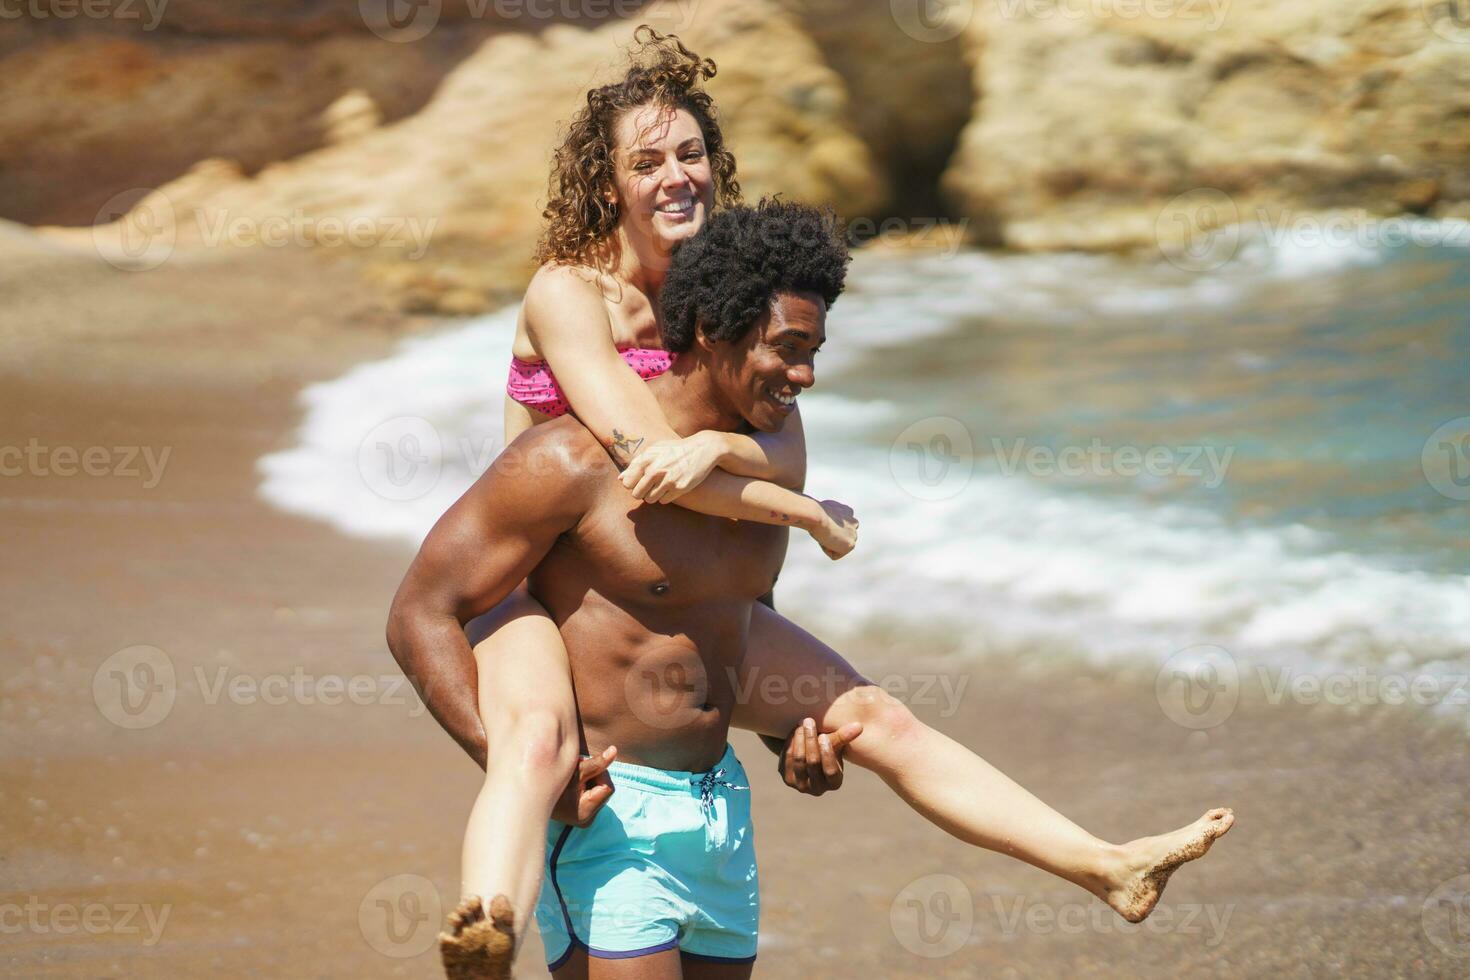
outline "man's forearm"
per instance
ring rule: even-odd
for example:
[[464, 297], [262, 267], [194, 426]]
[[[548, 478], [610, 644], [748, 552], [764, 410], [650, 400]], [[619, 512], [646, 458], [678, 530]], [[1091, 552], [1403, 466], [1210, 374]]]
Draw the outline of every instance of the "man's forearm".
[[388, 622], [387, 636], [389, 648], [399, 665], [419, 693], [430, 713], [483, 770], [488, 757], [486, 735], [478, 707], [477, 671], [474, 655], [460, 623], [452, 616], [415, 614], [395, 608]]

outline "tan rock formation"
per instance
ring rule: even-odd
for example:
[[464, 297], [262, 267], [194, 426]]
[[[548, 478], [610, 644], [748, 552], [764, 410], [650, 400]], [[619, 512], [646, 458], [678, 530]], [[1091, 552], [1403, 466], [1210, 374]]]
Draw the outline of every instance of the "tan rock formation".
[[[379, 125], [375, 97], [367, 92], [343, 94], [308, 118], [325, 145], [249, 174], [230, 160], [207, 160], [148, 196], [145, 215], [121, 221], [114, 230], [126, 236], [168, 226], [156, 239], [172, 249], [281, 242], [353, 246], [371, 250], [379, 276], [413, 308], [473, 309], [477, 290], [485, 303], [520, 285], [529, 274], [531, 252], [539, 233], [550, 157], [559, 128], [581, 102], [585, 89], [621, 70], [633, 25], [623, 20], [586, 30], [563, 24], [535, 34], [504, 34], [487, 39], [449, 71], [423, 109], [404, 119]], [[866, 147], [851, 130], [845, 86], [787, 12], [764, 0], [692, 5], [671, 0], [650, 5], [638, 19], [678, 33], [696, 50], [717, 60], [722, 70], [711, 84], [748, 197], [774, 192], [835, 207], [845, 213], [870, 213], [886, 195]], [[101, 238], [104, 252], [124, 263], [136, 248], [110, 245], [111, 230], [80, 233]], [[156, 247], [140, 259], [152, 262]]]
[[933, 29], [924, 18], [926, 0], [782, 0], [849, 88], [852, 120], [889, 185], [889, 198], [883, 211], [899, 216], [937, 218], [947, 213], [938, 195], [938, 180], [949, 161], [974, 102], [964, 43], [959, 30]]
[[1359, 207], [1378, 212], [1421, 211], [1470, 197], [1470, 30], [1457, 41], [1445, 36], [1451, 25], [1431, 23], [1431, 5], [1410, 0], [983, 0], [975, 0], [965, 37], [976, 65], [977, 106], [943, 182], [945, 190], [978, 225], [989, 222], [999, 243], [1022, 248], [1123, 248], [1148, 245], [1189, 225], [1255, 217], [1259, 209], [1277, 221], [1283, 209]]

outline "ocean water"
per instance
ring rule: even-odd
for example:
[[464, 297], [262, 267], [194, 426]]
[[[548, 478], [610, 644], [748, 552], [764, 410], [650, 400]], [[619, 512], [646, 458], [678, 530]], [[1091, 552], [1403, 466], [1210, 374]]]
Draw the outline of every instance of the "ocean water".
[[[957, 655], [1079, 656], [1103, 663], [1164, 664], [1181, 651], [1211, 644], [1241, 662], [1317, 672], [1371, 671], [1446, 681], [1470, 673], [1470, 225], [1422, 222], [1413, 241], [1385, 244], [1370, 234], [1336, 244], [1248, 235], [1233, 259], [1201, 272], [1146, 257], [864, 250], [854, 260], [847, 292], [832, 309], [816, 387], [801, 397], [811, 456], [809, 492], [852, 504], [863, 522], [858, 550], [835, 564], [797, 535], [776, 592], [783, 611], [830, 639], [883, 637], [897, 647], [935, 646]], [[279, 508], [327, 521], [349, 534], [416, 542], [501, 448], [501, 399], [515, 311], [506, 310], [404, 342], [394, 355], [306, 389], [296, 445], [260, 460], [261, 495]], [[1468, 714], [1469, 686], [1439, 707]]]

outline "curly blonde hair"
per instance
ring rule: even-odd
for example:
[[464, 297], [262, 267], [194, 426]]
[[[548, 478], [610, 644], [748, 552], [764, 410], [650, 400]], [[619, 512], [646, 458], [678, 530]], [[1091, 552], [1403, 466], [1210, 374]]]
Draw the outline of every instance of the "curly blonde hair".
[[734, 158], [726, 147], [711, 98], [700, 85], [717, 74], [715, 62], [692, 53], [675, 35], [664, 35], [645, 24], [635, 30], [632, 63], [620, 81], [589, 90], [585, 104], [573, 118], [562, 142], [554, 154], [549, 184], [549, 203], [542, 213], [547, 225], [535, 252], [535, 262], [594, 264], [596, 255], [618, 223], [618, 206], [604, 198], [604, 191], [613, 186], [615, 171], [613, 157], [616, 123], [626, 111], [652, 104], [689, 111], [701, 128], [713, 177], [716, 207], [732, 207], [742, 202]]

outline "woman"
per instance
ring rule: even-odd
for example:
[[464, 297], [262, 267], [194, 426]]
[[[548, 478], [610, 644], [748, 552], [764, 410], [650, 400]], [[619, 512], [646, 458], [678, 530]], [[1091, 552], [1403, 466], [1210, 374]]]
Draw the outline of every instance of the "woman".
[[[555, 157], [546, 232], [518, 324], [507, 402], [507, 439], [548, 418], [573, 411], [621, 463], [625, 485], [641, 500], [712, 514], [802, 527], [834, 558], [852, 548], [856, 524], [845, 507], [801, 496], [806, 453], [798, 411], [780, 434], [751, 436], [706, 432], [679, 440], [641, 381], [669, 366], [659, 344], [657, 293], [673, 247], [697, 232], [713, 207], [739, 201], [735, 166], [700, 82], [714, 75], [714, 65], [645, 26], [636, 35], [642, 46], [622, 82], [591, 90]], [[1079, 884], [1133, 922], [1148, 915], [1173, 869], [1203, 854], [1234, 818], [1221, 808], [1170, 834], [1114, 845], [1095, 838], [951, 739], [917, 721], [904, 705], [867, 682], [837, 654], [766, 606], [753, 612], [743, 677], [782, 677], [783, 690], [803, 689], [800, 678], [838, 679], [802, 703], [741, 703], [734, 714], [737, 727], [789, 740], [781, 763], [787, 783], [817, 793], [840, 780], [839, 750], [844, 743], [850, 760], [879, 774], [897, 794], [932, 822], [965, 841], [1009, 854]], [[443, 947], [452, 975], [493, 975], [509, 966], [512, 922], [523, 923], [539, 891], [547, 817], [585, 823], [610, 791], [603, 773], [617, 750], [579, 763], [576, 711], [566, 654], [555, 624], [524, 591], [470, 625], [486, 744], [486, 779], [471, 816], [464, 849], [462, 895], [497, 897], [491, 923], [475, 897], [453, 914]], [[496, 967], [474, 966], [492, 930], [499, 933]], [[585, 961], [562, 969], [586, 971]]]

